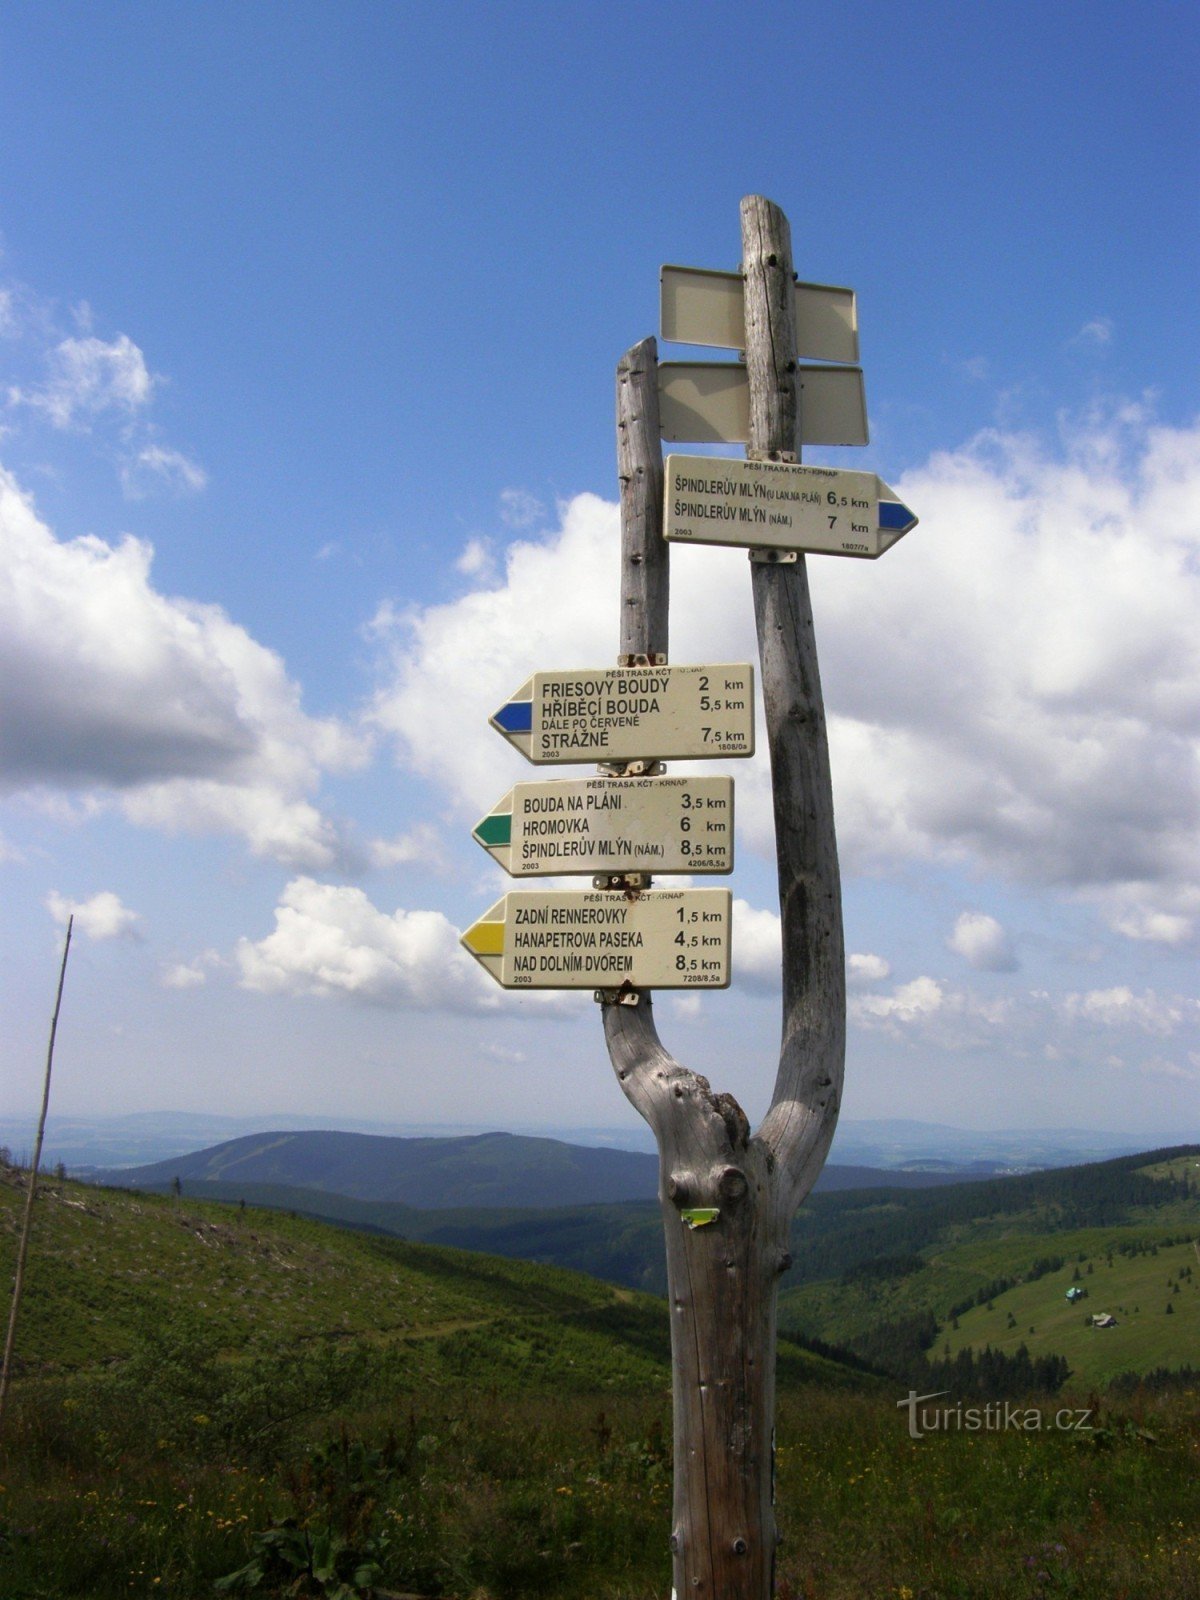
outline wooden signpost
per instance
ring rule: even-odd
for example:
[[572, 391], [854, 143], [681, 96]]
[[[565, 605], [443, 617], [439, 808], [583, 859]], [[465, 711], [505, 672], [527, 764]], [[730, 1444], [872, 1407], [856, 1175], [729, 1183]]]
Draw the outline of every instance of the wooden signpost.
[[[827, 737], [803, 550], [876, 558], [917, 521], [876, 475], [800, 467], [800, 441], [865, 443], [866, 426], [853, 291], [795, 282], [788, 222], [775, 205], [754, 195], [742, 201], [742, 270], [736, 274], [663, 268], [663, 336], [744, 350], [745, 363], [686, 363], [660, 369], [652, 337], [630, 349], [617, 367], [617, 436], [621, 507], [621, 636], [617, 667], [534, 674], [491, 719], [494, 727], [533, 763], [602, 762], [600, 777], [517, 785], [476, 827], [475, 837], [512, 876], [594, 871], [593, 891], [509, 892], [463, 935], [463, 944], [506, 988], [595, 988], [612, 1063], [622, 1090], [653, 1129], [658, 1144], [672, 1339], [675, 1479], [671, 1547], [677, 1600], [771, 1600], [777, 1535], [773, 1509], [776, 1301], [793, 1216], [824, 1165], [840, 1105], [845, 1039], [845, 981], [841, 905]], [[772, 777], [783, 950], [783, 1041], [770, 1110], [754, 1133], [737, 1101], [673, 1059], [657, 1037], [650, 989], [720, 987], [729, 983], [730, 901], [726, 889], [651, 890], [650, 872], [731, 871], [732, 786], [728, 778], [663, 778], [662, 761], [753, 753], [753, 673], [747, 665], [668, 666], [669, 540], [748, 546]], [[747, 442], [747, 460], [671, 456], [665, 485], [661, 439]], [[799, 355], [841, 365], [801, 367]]]

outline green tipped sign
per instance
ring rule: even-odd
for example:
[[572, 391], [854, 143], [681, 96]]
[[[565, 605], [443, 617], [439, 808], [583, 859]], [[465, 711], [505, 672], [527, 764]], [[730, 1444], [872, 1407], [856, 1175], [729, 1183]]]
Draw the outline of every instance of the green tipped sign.
[[649, 872], [727, 873], [733, 869], [733, 781], [726, 776], [697, 777], [594, 778], [518, 783], [476, 826], [473, 836], [512, 877], [570, 874]]

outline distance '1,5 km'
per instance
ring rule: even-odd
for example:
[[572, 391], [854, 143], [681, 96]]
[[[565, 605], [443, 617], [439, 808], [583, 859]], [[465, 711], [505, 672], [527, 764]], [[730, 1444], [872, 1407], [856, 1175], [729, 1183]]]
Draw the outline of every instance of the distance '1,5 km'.
[[687, 908], [681, 905], [676, 912], [677, 920], [681, 925], [673, 940], [674, 946], [681, 947], [675, 958], [676, 971], [681, 974], [716, 973], [720, 971], [723, 958], [722, 953], [726, 940], [721, 913], [717, 910]]

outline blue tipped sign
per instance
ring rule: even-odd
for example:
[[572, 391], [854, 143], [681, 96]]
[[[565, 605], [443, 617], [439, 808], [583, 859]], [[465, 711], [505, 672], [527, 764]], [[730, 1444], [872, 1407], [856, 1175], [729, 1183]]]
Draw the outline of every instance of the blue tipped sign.
[[877, 558], [917, 524], [917, 517], [875, 473], [775, 462], [669, 455], [665, 467], [665, 537], [675, 541]]
[[491, 725], [534, 764], [608, 763], [752, 756], [754, 748], [754, 672], [750, 663], [562, 670], [534, 674], [490, 718]]

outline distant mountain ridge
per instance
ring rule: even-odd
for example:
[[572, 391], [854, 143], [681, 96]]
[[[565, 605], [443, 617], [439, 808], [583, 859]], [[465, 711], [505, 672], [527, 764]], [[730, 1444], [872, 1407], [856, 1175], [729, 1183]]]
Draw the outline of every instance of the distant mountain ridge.
[[[963, 1178], [1035, 1170], [1104, 1160], [1200, 1138], [1200, 1124], [1169, 1129], [1111, 1132], [1067, 1128], [1006, 1130], [968, 1129], [904, 1119], [858, 1119], [841, 1117], [829, 1158], [835, 1167], [958, 1172]], [[338, 1115], [336, 1121], [290, 1110], [246, 1116], [217, 1112], [149, 1111], [88, 1115], [51, 1110], [41, 1159], [48, 1169], [62, 1162], [74, 1176], [96, 1179], [113, 1171], [157, 1163], [247, 1136], [272, 1131], [340, 1131], [409, 1138], [469, 1137], [494, 1131], [486, 1125], [457, 1122], [423, 1124]], [[508, 1124], [509, 1132], [577, 1145], [655, 1154], [652, 1131], [638, 1119], [624, 1126]], [[37, 1134], [37, 1115], [0, 1115], [0, 1146], [9, 1147], [19, 1164], [28, 1164]]]
[[497, 1132], [464, 1137], [410, 1138], [332, 1131], [298, 1131], [247, 1135], [197, 1152], [109, 1175], [109, 1181], [139, 1187], [174, 1182], [264, 1183], [314, 1189], [360, 1199], [431, 1209], [490, 1206], [552, 1207], [571, 1202], [584, 1204], [654, 1196], [657, 1188], [657, 1159], [637, 1152], [573, 1146], [564, 1142]]
[[[150, 1188], [172, 1182], [271, 1185], [322, 1191], [360, 1200], [434, 1210], [489, 1207], [550, 1208], [654, 1199], [658, 1190], [658, 1158], [651, 1154], [499, 1132], [462, 1136], [416, 1138], [324, 1130], [282, 1130], [238, 1137], [189, 1154], [102, 1174], [105, 1183]], [[837, 1165], [826, 1167], [817, 1186], [824, 1190], [882, 1186], [919, 1187], [962, 1181], [962, 1174], [931, 1171], [908, 1173]]]

